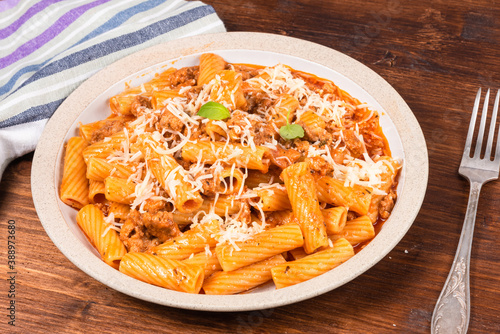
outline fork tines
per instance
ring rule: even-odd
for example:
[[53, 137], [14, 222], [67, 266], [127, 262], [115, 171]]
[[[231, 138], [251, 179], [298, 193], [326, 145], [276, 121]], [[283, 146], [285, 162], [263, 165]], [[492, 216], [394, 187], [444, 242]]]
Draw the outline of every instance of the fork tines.
[[[487, 118], [490, 93], [490, 89], [488, 89], [484, 100], [480, 124], [476, 144], [474, 150], [474, 154], [472, 158], [478, 159], [480, 158], [483, 145], [483, 141]], [[481, 96], [481, 89], [480, 87], [477, 93], [469, 126], [463, 158], [470, 157], [472, 144], [472, 141], [478, 113]], [[491, 160], [491, 154], [492, 150], [496, 124], [500, 97], [500, 88], [497, 92], [494, 104], [493, 112], [491, 118], [488, 135], [484, 157], [486, 159]], [[500, 159], [500, 127], [497, 138], [496, 150], [494, 160]]]

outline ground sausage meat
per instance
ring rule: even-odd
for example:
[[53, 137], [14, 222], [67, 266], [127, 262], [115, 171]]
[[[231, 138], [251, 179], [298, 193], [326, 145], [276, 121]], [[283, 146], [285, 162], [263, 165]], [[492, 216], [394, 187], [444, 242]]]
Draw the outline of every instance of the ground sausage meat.
[[196, 81], [198, 76], [198, 66], [194, 67], [185, 67], [178, 70], [168, 77], [167, 84], [172, 88], [183, 86], [192, 86], [196, 85]]
[[300, 120], [296, 123], [299, 124], [303, 128], [306, 135], [309, 140], [313, 142], [320, 140], [324, 140], [327, 135], [328, 137], [328, 133], [323, 128], [316, 126], [310, 126], [308, 125], [304, 122]]
[[260, 110], [268, 108], [272, 105], [272, 101], [266, 97], [265, 93], [258, 92], [254, 92], [252, 86], [243, 82], [242, 87], [243, 91], [245, 94], [247, 103], [246, 110], [254, 114]]
[[[207, 179], [204, 179], [200, 182], [202, 182], [202, 191], [204, 195], [211, 196], [215, 195], [216, 192], [221, 190], [219, 185], [220, 181], [219, 175], [220, 174], [216, 173], [216, 169], [212, 167], [205, 172], [212, 175], [212, 177]], [[195, 177], [196, 179], [206, 173], [204, 172], [202, 173], [198, 174]]]
[[253, 138], [255, 134], [254, 129], [255, 129], [250, 121], [249, 114], [246, 112], [240, 110], [236, 110], [232, 112], [230, 119], [226, 122], [227, 126], [230, 130], [229, 129], [229, 134], [230, 138], [238, 138], [243, 134], [244, 129], [249, 128], [251, 137], [252, 136]]
[[293, 141], [293, 145], [294, 146], [290, 145], [292, 142], [287, 140], [286, 147], [292, 147], [304, 156], [307, 156], [307, 154], [309, 150], [310, 144], [309, 142], [305, 140], [296, 139]]
[[391, 190], [382, 200], [379, 207], [379, 214], [380, 218], [385, 219], [387, 219], [390, 215], [395, 204], [396, 196], [397, 196], [395, 192], [391, 189]]
[[132, 210], [121, 229], [120, 234], [120, 238], [130, 253], [131, 252], [145, 252], [156, 246], [165, 242], [181, 234], [177, 224], [173, 221], [172, 214], [166, 211], [159, 210], [155, 211], [154, 209], [150, 212], [141, 213], [136, 210]]
[[353, 220], [357, 218], [358, 218], [358, 216], [355, 212], [351, 211], [348, 211], [347, 216], [347, 221]]
[[182, 132], [184, 128], [185, 124], [176, 116], [171, 113], [170, 111], [166, 110], [164, 110], [160, 119], [159, 124], [161, 129], [169, 129], [173, 131]]
[[282, 169], [284, 169], [293, 164], [301, 157], [301, 154], [297, 151], [293, 149], [284, 149], [278, 146], [276, 150], [274, 150], [270, 151], [270, 154], [271, 162], [275, 165]]
[[322, 158], [320, 157], [310, 157], [312, 158], [307, 158], [306, 160], [312, 173], [323, 176], [333, 173], [333, 169], [332, 165]]
[[266, 223], [268, 226], [268, 228], [272, 228], [283, 225], [293, 223], [298, 223], [294, 215], [290, 214], [286, 211], [275, 211], [273, 212], [268, 212], [266, 215]]
[[365, 151], [363, 144], [358, 138], [353, 130], [347, 129], [343, 131], [344, 137], [344, 141], [346, 146], [351, 153], [351, 155], [355, 158], [360, 158], [363, 154]]
[[161, 200], [154, 200], [148, 199], [144, 202], [143, 211], [147, 211], [153, 214], [154, 214], [160, 211], [165, 211], [167, 207], [167, 203], [165, 201]]
[[138, 116], [147, 108], [152, 108], [151, 102], [149, 98], [144, 96], [138, 95], [137, 95], [131, 105], [131, 112], [134, 116]]
[[272, 123], [264, 123], [266, 124], [261, 124], [257, 127], [257, 131], [254, 137], [254, 143], [257, 145], [262, 145], [265, 143], [273, 142], [271, 141], [276, 138], [278, 133]]
[[105, 138], [110, 136], [122, 130], [123, 129], [125, 124], [123, 120], [107, 120], [102, 127], [92, 132], [92, 134], [90, 138], [90, 143], [92, 144], [101, 141]]
[[234, 70], [242, 75], [242, 80], [245, 81], [259, 74], [258, 68], [250, 67], [251, 66], [241, 65], [236, 64], [234, 65], [233, 66]]

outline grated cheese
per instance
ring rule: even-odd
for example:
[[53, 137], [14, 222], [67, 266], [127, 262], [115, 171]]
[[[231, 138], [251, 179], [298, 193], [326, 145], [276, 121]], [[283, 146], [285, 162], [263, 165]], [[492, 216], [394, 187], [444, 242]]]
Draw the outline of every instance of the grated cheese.
[[[319, 92], [301, 76], [293, 73], [292, 69], [282, 64], [257, 70], [260, 74], [245, 81], [254, 92], [245, 92], [256, 99], [266, 101], [248, 111], [236, 111], [244, 113], [239, 124], [228, 125], [227, 120], [210, 120], [196, 115], [202, 105], [213, 99], [234, 112], [239, 86], [228, 89], [228, 83], [218, 75], [203, 87], [185, 86], [178, 89], [181, 96], [170, 97], [162, 101], [162, 107], [157, 110], [141, 107], [135, 120], [128, 123], [124, 131], [125, 137], [120, 148], [107, 157], [107, 161], [132, 165], [134, 170], [127, 180], [135, 184], [131, 208], [143, 213], [147, 199], [174, 203], [182, 183], [191, 185], [186, 195], [193, 197], [203, 193], [205, 199], [207, 195], [204, 185], [210, 179], [217, 185], [214, 200], [209, 209], [200, 210], [193, 216], [189, 228], [215, 220], [221, 223], [219, 231], [214, 234], [218, 245], [227, 243], [233, 246], [234, 251], [239, 251], [237, 242], [245, 241], [266, 228], [266, 216], [257, 191], [276, 189], [286, 190], [283, 184], [275, 182], [274, 177], [266, 183], [261, 183], [251, 190], [245, 185], [249, 169], [245, 167], [241, 186], [231, 198], [231, 207], [236, 199], [244, 202], [238, 214], [229, 215], [229, 204], [222, 217], [214, 212], [221, 193], [234, 192], [235, 160], [242, 165], [248, 164], [250, 158], [243, 156], [244, 151], [234, 143], [256, 152], [259, 146], [273, 150], [294, 148], [279, 137], [279, 129], [275, 122], [269, 123], [276, 133], [267, 140], [256, 139], [256, 132], [260, 137], [259, 127], [265, 125], [281, 106], [283, 93], [294, 97], [300, 103], [292, 116], [297, 121], [306, 111], [312, 111], [333, 129], [326, 145], [324, 139], [315, 143], [309, 142], [305, 158], [320, 157], [333, 169], [333, 177], [343, 182], [347, 186], [357, 185], [372, 188], [374, 194], [386, 194], [382, 190], [384, 173], [395, 170], [393, 165], [385, 160], [374, 161], [368, 154], [363, 136], [360, 132], [359, 124], [367, 122], [378, 114], [367, 104], [350, 103], [340, 100], [334, 95]], [[151, 135], [144, 140], [159, 157], [164, 164], [168, 164], [166, 156], [180, 159], [183, 147], [190, 142], [209, 141], [214, 155], [219, 158], [211, 165], [205, 165], [201, 150], [195, 162], [186, 167], [179, 165], [163, 175], [163, 180], [156, 180], [145, 160], [145, 155], [132, 144], [146, 134]], [[365, 150], [361, 159], [351, 157], [345, 143], [343, 129], [352, 129]], [[173, 117], [182, 124], [182, 132], [161, 126], [163, 117]], [[365, 108], [366, 117], [353, 125], [347, 115]], [[250, 205], [253, 217], [260, 215], [261, 222], [241, 218], [244, 206]], [[119, 227], [111, 213], [106, 219], [109, 225], [104, 233], [111, 229], [119, 231]], [[203, 129], [210, 124], [221, 129], [219, 137]], [[221, 177], [221, 171], [230, 167], [229, 182]], [[276, 157], [292, 165], [292, 160], [287, 155]], [[216, 139], [225, 144], [216, 150], [213, 143]], [[211, 256], [210, 246], [205, 245], [206, 256]], [[116, 167], [111, 170], [111, 175], [116, 174]], [[146, 92], [145, 86], [141, 85], [141, 91]], [[375, 134], [369, 134], [374, 138], [381, 138]], [[165, 190], [161, 188], [160, 181], [165, 185]], [[343, 157], [342, 163], [336, 163], [339, 159]], [[108, 136], [103, 142], [112, 140]]]
[[237, 246], [236, 242], [241, 242], [247, 240], [251, 238], [256, 234], [260, 233], [264, 231], [266, 226], [264, 222], [260, 224], [257, 222], [252, 222], [248, 224], [237, 219], [236, 218], [237, 214], [232, 216], [226, 217], [225, 221], [221, 224], [221, 228], [219, 232], [214, 236], [218, 242], [217, 245], [221, 245], [227, 243], [233, 246], [234, 251], [240, 251], [241, 249]]
[[111, 212], [107, 217], [104, 217], [104, 221], [108, 224], [107, 226], [101, 235], [101, 237], [103, 237], [107, 234], [109, 230], [113, 230], [119, 233], [123, 224], [124, 223], [120, 223], [116, 222], [115, 221], [114, 213]]

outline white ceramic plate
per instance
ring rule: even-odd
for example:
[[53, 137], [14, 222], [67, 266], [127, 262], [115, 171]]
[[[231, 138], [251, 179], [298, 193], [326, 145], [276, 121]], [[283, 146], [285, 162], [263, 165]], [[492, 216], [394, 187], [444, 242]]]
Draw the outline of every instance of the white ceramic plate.
[[[96, 74], [84, 83], [67, 98], [48, 122], [36, 150], [32, 170], [32, 192], [37, 213], [48, 235], [65, 256], [84, 272], [106, 285], [123, 293], [148, 301], [169, 306], [197, 310], [220, 311], [238, 311], [271, 308], [311, 298], [341, 286], [366, 271], [388, 254], [403, 237], [413, 222], [421, 206], [427, 185], [428, 167], [427, 152], [424, 137], [417, 121], [406, 103], [386, 81], [364, 65], [343, 54], [329, 48], [309, 42], [288, 37], [258, 33], [236, 32], [199, 36], [173, 41], [144, 50], [120, 60]], [[278, 290], [270, 285], [247, 294], [224, 296], [194, 295], [172, 291], [141, 282], [125, 275], [105, 264], [76, 224], [76, 211], [63, 204], [59, 199], [58, 190], [62, 174], [63, 147], [68, 138], [76, 135], [79, 122], [86, 123], [104, 118], [109, 114], [108, 99], [123, 90], [126, 82], [134, 86], [149, 80], [154, 73], [167, 67], [179, 67], [197, 65], [200, 54], [206, 52], [217, 53], [230, 63], [247, 63], [265, 65], [286, 64], [296, 69], [329, 79], [362, 102], [366, 102], [382, 113], [381, 122], [394, 156], [404, 161], [398, 189], [398, 199], [392, 214], [374, 240], [350, 260], [327, 273], [304, 283]]]

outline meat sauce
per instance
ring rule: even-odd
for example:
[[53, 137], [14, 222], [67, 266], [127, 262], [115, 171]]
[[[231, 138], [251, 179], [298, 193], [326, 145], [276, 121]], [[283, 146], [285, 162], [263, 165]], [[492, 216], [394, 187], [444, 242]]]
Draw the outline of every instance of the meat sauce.
[[[275, 127], [271, 126], [270, 122], [261, 121], [251, 116], [261, 108], [269, 107], [271, 101], [263, 94], [254, 94], [247, 97], [247, 102], [243, 110], [235, 110], [227, 122], [228, 127], [237, 126], [242, 128], [251, 123], [251, 133], [257, 146], [277, 139], [282, 146], [271, 152], [269, 158], [272, 164], [282, 170], [295, 162], [308, 160], [311, 172], [320, 175], [332, 174], [332, 167], [322, 158], [306, 158], [310, 145], [310, 140], [329, 147], [333, 160], [340, 165], [347, 154], [355, 158], [361, 158], [365, 148], [369, 155], [390, 155], [389, 145], [378, 124], [378, 114], [369, 119], [370, 110], [355, 110], [355, 105], [360, 104], [343, 91], [329, 82], [307, 73], [292, 70], [293, 74], [302, 78], [311, 90], [332, 95], [341, 99], [347, 99], [348, 105], [342, 131], [332, 122], [327, 123], [325, 129], [312, 129], [298, 122], [303, 126], [306, 140], [296, 139], [292, 141], [285, 141], [281, 139]], [[175, 222], [164, 201], [148, 201], [142, 211], [131, 210], [121, 229], [120, 237], [129, 252], [145, 252], [156, 246], [181, 234], [181, 230]], [[195, 86], [198, 74], [198, 66], [179, 69], [166, 78], [166, 85], [171, 89], [178, 89], [182, 87], [193, 86], [188, 92], [188, 96], [199, 93], [199, 88]], [[126, 125], [123, 121], [109, 120], [100, 128], [95, 130], [91, 136], [91, 143], [95, 143], [123, 129]], [[395, 186], [381, 202], [379, 216], [374, 225], [377, 234], [393, 208], [396, 197]], [[159, 127], [187, 134], [185, 124], [166, 109], [157, 120]], [[243, 75], [243, 80], [255, 77], [262, 66], [243, 64], [232, 64], [232, 68]], [[131, 113], [135, 116], [140, 116], [144, 109], [151, 108], [151, 100], [138, 94], [131, 105]], [[211, 140], [203, 125], [191, 132], [191, 139], [202, 140]], [[206, 181], [203, 190], [206, 195], [212, 196], [216, 193], [214, 179]], [[250, 222], [250, 207], [247, 203], [240, 215], [243, 220]], [[368, 242], [354, 246], [356, 253], [366, 246]], [[234, 129], [229, 131], [229, 136], [236, 138], [240, 135]], [[355, 132], [355, 127], [364, 138], [363, 144]], [[270, 218], [270, 226], [280, 225], [277, 221]], [[187, 169], [189, 165], [179, 159], [179, 163]], [[104, 199], [101, 207], [106, 214]], [[244, 82], [242, 90], [248, 89]], [[341, 137], [341, 144], [336, 143]]]
[[173, 220], [173, 216], [171, 212], [166, 211], [166, 205], [164, 201], [158, 201], [146, 200], [145, 212], [142, 213], [137, 210], [132, 210], [121, 229], [120, 234], [120, 238], [130, 252], [145, 252], [156, 246], [169, 240], [181, 234], [179, 227]]

